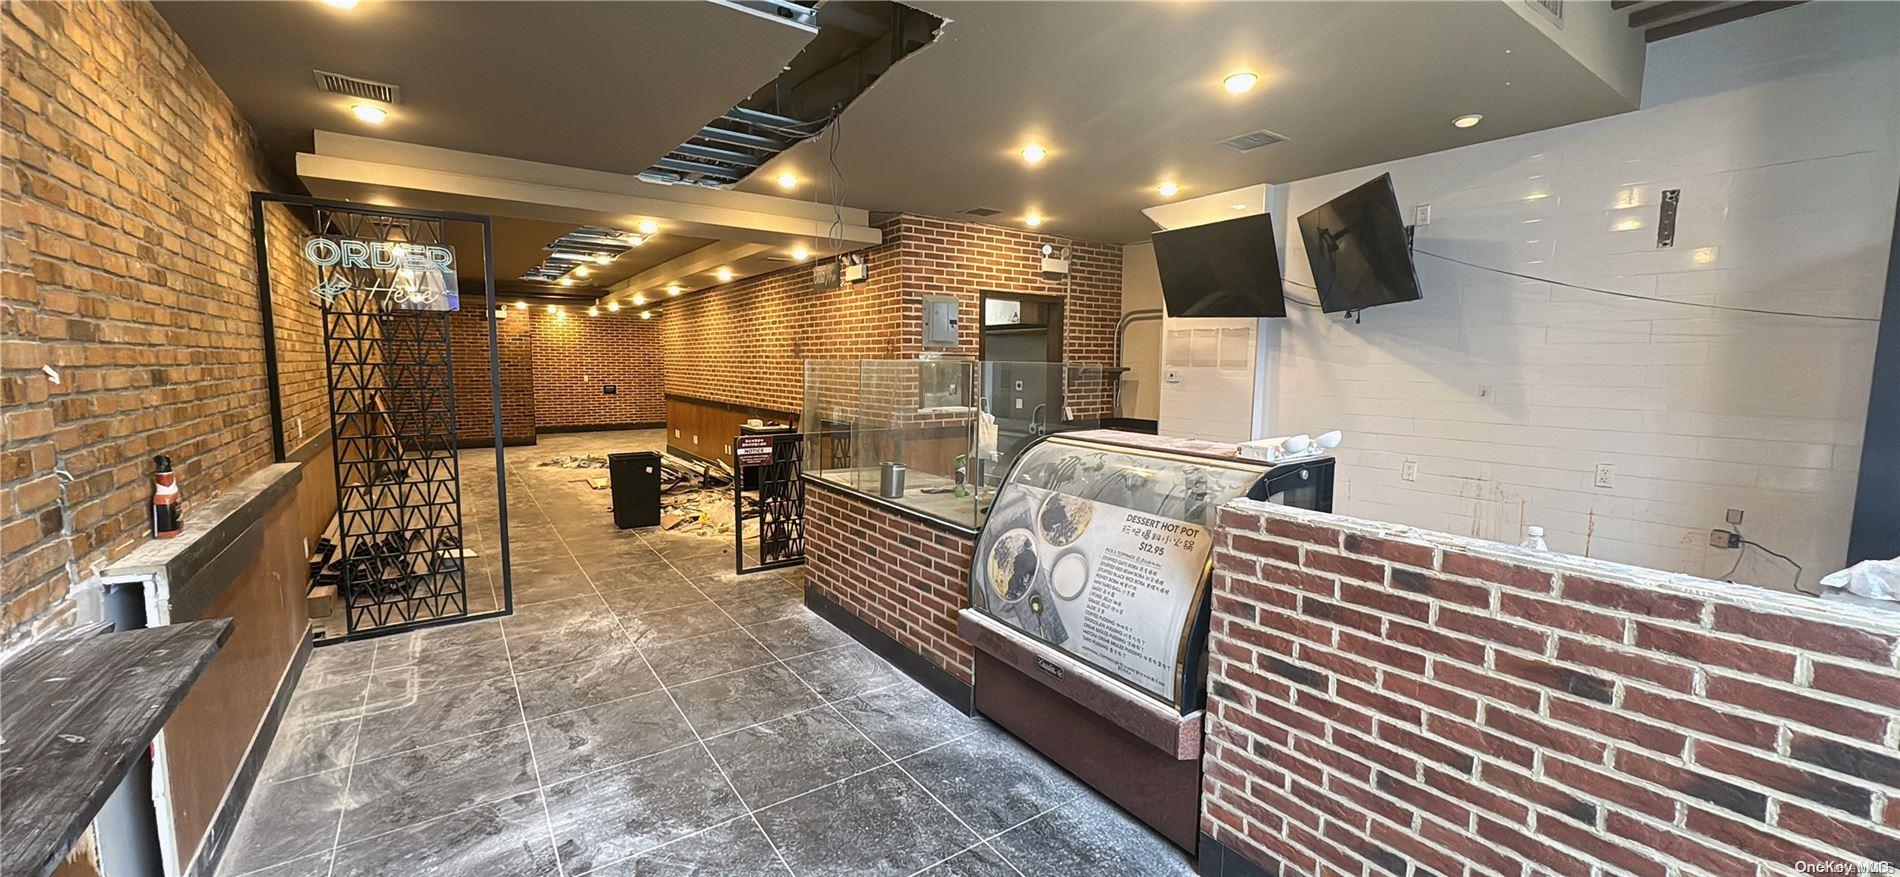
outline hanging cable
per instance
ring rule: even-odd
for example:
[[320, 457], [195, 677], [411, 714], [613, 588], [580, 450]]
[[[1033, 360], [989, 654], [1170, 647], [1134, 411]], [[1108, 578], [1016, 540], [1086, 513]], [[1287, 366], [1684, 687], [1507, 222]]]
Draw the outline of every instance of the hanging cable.
[[1880, 323], [1880, 318], [1846, 315], [1824, 314], [1731, 306], [1685, 301], [1610, 290], [1566, 282], [1478, 264], [1464, 260], [1415, 248], [1415, 253], [1475, 269], [1526, 280], [1545, 283], [1560, 287], [1628, 299], [1681, 306], [1763, 315], [1857, 322]]
[[[1300, 305], [1318, 310], [1323, 310], [1323, 305], [1318, 302], [1309, 302], [1287, 293], [1283, 289], [1283, 296], [1288, 300]], [[1282, 278], [1283, 284], [1300, 287], [1318, 293], [1317, 287], [1311, 285], [1289, 280]]]

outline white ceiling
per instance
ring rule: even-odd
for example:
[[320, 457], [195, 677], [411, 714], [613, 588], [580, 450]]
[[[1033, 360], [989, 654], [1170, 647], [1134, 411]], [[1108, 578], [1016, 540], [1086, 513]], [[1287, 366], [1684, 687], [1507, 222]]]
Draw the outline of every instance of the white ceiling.
[[[1032, 209], [1048, 217], [1043, 230], [1117, 243], [1138, 240], [1154, 229], [1138, 211], [1163, 200], [1154, 187], [1165, 178], [1178, 182], [1182, 199], [1266, 181], [1282, 182], [1631, 110], [1631, 104], [1502, 0], [1475, 2], [1271, 2], [1267, 3], [975, 2], [917, 0], [911, 4], [949, 20], [936, 41], [898, 64], [845, 111], [838, 157], [849, 203], [866, 209], [949, 215], [980, 206], [1004, 211], [988, 221], [1015, 224]], [[798, 146], [740, 186], [765, 193], [782, 169], [810, 178], [827, 175], [824, 140]], [[1254, 152], [1238, 153], [1216, 141], [1263, 127], [1292, 139]], [[1260, 86], [1237, 98], [1221, 89], [1222, 77], [1241, 68], [1261, 74]], [[1018, 150], [1031, 139], [1047, 147], [1050, 156], [1034, 167], [1023, 163]], [[1472, 111], [1486, 114], [1478, 128], [1455, 130], [1449, 119]]]

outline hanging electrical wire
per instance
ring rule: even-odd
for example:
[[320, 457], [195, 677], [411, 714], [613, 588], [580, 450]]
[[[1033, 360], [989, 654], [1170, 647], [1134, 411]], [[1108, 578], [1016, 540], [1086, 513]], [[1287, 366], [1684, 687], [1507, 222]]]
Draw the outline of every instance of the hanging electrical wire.
[[835, 107], [829, 119], [830, 135], [826, 150], [826, 159], [830, 173], [828, 188], [834, 218], [827, 230], [827, 252], [836, 256], [843, 248], [845, 224], [842, 214], [845, 192], [845, 180], [837, 160], [837, 154], [842, 136], [842, 116], [840, 110]]
[[1415, 253], [1475, 269], [1520, 279], [1535, 281], [1565, 288], [1621, 298], [1680, 306], [1763, 315], [1853, 322], [1880, 323], [1880, 318], [1848, 315], [1814, 313], [1743, 307], [1685, 301], [1610, 290], [1537, 276], [1475, 263], [1421, 249], [1413, 248]]

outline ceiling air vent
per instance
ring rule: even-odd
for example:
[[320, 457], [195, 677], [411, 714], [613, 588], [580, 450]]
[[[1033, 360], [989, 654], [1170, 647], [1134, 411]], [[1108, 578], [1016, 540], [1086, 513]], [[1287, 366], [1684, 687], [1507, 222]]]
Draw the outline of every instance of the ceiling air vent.
[[392, 104], [400, 103], [400, 89], [394, 85], [318, 70], [313, 70], [317, 86], [323, 91], [363, 99]]
[[1221, 140], [1220, 144], [1242, 152], [1254, 150], [1274, 144], [1287, 141], [1289, 138], [1264, 129], [1260, 129]]
[[1541, 12], [1561, 29], [1564, 19], [1564, 0], [1525, 0], [1529, 5]]
[[983, 217], [993, 216], [998, 214], [1002, 211], [996, 209], [984, 207], [977, 207], [960, 212], [964, 215]]

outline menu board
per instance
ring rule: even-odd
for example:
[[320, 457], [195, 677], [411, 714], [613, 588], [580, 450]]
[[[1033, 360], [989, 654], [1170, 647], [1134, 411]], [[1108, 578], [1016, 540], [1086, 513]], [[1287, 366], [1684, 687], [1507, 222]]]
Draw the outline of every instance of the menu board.
[[1178, 704], [1185, 642], [1196, 617], [1212, 545], [1212, 517], [1221, 504], [1245, 492], [1264, 472], [1260, 467], [1146, 453], [1058, 437], [1033, 445], [1014, 465], [983, 525], [972, 570], [972, 605], [1035, 638], [1052, 645], [1162, 700]]

